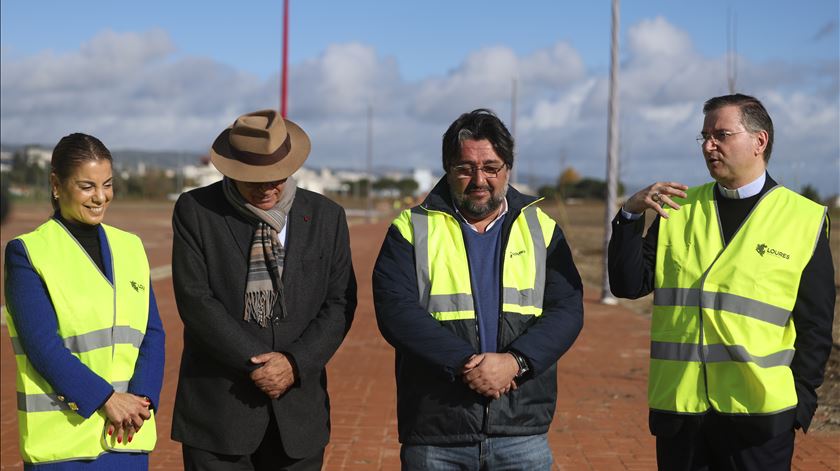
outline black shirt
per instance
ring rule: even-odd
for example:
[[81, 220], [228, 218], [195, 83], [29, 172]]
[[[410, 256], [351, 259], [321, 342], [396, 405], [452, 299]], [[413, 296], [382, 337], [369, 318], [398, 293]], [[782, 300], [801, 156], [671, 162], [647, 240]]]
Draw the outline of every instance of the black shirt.
[[78, 222], [72, 222], [65, 219], [61, 216], [59, 212], [56, 212], [53, 217], [64, 226], [79, 243], [104, 275], [105, 271], [102, 257], [99, 236], [99, 225], [90, 225]]

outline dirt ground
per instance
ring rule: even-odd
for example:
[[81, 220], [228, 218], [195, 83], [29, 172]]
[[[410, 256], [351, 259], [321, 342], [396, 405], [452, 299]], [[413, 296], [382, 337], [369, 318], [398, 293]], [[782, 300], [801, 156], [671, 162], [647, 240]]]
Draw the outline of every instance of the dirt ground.
[[[627, 470], [655, 468], [654, 445], [647, 427], [646, 386], [649, 339], [647, 333], [651, 299], [621, 302], [623, 306], [607, 306], [598, 302], [603, 259], [603, 206], [595, 203], [584, 203], [547, 209], [565, 229], [585, 285], [586, 326], [577, 342], [558, 364], [558, 405], [548, 437], [557, 470]], [[399, 468], [399, 445], [396, 438], [396, 410], [393, 374], [393, 349], [383, 340], [376, 327], [370, 283], [372, 265], [391, 216], [384, 214], [379, 222], [370, 223], [362, 217], [351, 218], [351, 242], [359, 289], [359, 305], [352, 330], [328, 366], [332, 409], [332, 438], [325, 455], [325, 470], [390, 470]], [[159, 442], [151, 458], [151, 469], [172, 470], [183, 469], [180, 445], [169, 438], [183, 327], [177, 314], [169, 268], [172, 237], [170, 223], [172, 202], [116, 202], [109, 211], [107, 223], [140, 234], [157, 275], [154, 287], [165, 328], [167, 358], [158, 424]], [[835, 347], [825, 385], [820, 390], [820, 405], [811, 433], [798, 435], [792, 470], [840, 469], [840, 439], [840, 383], [837, 345]], [[18, 453], [14, 361], [10, 341], [0, 341], [0, 469], [19, 469], [23, 466]], [[51, 214], [47, 204], [15, 205], [12, 216], [2, 228], [1, 247], [12, 237], [35, 227]], [[835, 227], [833, 247], [837, 246]]]
[[[591, 286], [602, 286], [604, 239], [604, 206], [599, 202], [581, 201], [571, 204], [544, 204], [542, 208], [560, 224], [569, 241], [576, 264], [585, 283]], [[835, 301], [835, 311], [833, 327], [833, 347], [826, 369], [824, 383], [818, 390], [819, 405], [810, 429], [816, 431], [840, 431], [840, 317], [837, 313], [840, 308], [840, 296]], [[840, 212], [836, 210], [831, 215], [830, 243], [835, 270], [835, 285], [840, 295]], [[652, 301], [652, 294], [637, 300], [620, 299], [618, 303], [630, 308], [643, 316], [650, 316]], [[648, 213], [648, 224], [653, 220]]]

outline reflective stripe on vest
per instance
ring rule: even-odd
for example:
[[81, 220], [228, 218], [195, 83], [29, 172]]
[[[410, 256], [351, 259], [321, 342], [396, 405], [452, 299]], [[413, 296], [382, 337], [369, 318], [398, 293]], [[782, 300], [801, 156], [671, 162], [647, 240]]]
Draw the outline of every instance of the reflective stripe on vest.
[[670, 218], [660, 220], [655, 276], [654, 306], [651, 324], [651, 360], [649, 384], [649, 404], [652, 409], [681, 413], [701, 413], [711, 408], [727, 414], [772, 414], [795, 407], [798, 402], [789, 365], [794, 357], [795, 328], [791, 315], [798, 291], [801, 273], [813, 254], [825, 214], [824, 208], [782, 187], [776, 187], [764, 194], [729, 242], [724, 245], [714, 194], [714, 183], [689, 189], [686, 200], [678, 200], [681, 210], [668, 210]]
[[[149, 267], [141, 242], [136, 236], [106, 225], [102, 225], [112, 257], [113, 285], [103, 274], [80, 245], [60, 223], [52, 219], [32, 232], [19, 237], [24, 246], [31, 265], [44, 282], [56, 314], [58, 333], [65, 347], [86, 366], [113, 386], [118, 393], [127, 391], [147, 326], [149, 305]], [[85, 420], [78, 414], [73, 399], [54, 389], [31, 365], [17, 337], [14, 318], [26, 312], [15, 312], [13, 306], [7, 306], [8, 325], [17, 364], [17, 399], [21, 454], [25, 462], [34, 464], [81, 459], [92, 459], [109, 450], [141, 452], [152, 450], [156, 440], [154, 418], [147, 421], [128, 446], [115, 443], [115, 437], [105, 437], [106, 418], [100, 410]]]
[[[86, 334], [74, 336], [62, 339], [65, 347], [72, 353], [81, 353], [105, 347], [109, 347], [115, 344], [127, 344], [139, 349], [145, 333], [128, 326], [115, 326], [117, 327], [97, 330]], [[18, 338], [13, 336], [12, 343], [14, 353], [21, 355], [25, 354]]]
[[[535, 206], [529, 206], [523, 209], [522, 214], [524, 215], [530, 237], [530, 246], [526, 250], [533, 248], [535, 254], [532, 271], [534, 278], [533, 287], [519, 289], [510, 286], [515, 280], [507, 280], [503, 285], [503, 311], [516, 312], [527, 314], [540, 315], [542, 311], [545, 281], [547, 239], [543, 231], [538, 210]], [[510, 242], [505, 253], [509, 256], [505, 261], [505, 274], [512, 273], [508, 271], [510, 259], [520, 256], [517, 249], [512, 249]], [[553, 221], [547, 225], [553, 233]], [[516, 234], [511, 234], [512, 238]], [[550, 241], [550, 232], [548, 237]]]
[[[393, 223], [414, 247], [416, 275], [420, 302], [438, 321], [475, 319], [475, 310], [466, 251], [460, 224], [453, 216], [439, 211], [428, 211], [420, 206], [402, 213]], [[544, 294], [547, 241], [554, 231], [554, 222], [539, 209], [532, 205], [524, 208], [518, 218], [513, 222], [507, 244], [502, 254], [504, 267], [502, 293], [502, 311], [537, 316], [541, 315]]]
[[654, 305], [663, 306], [696, 306], [701, 305], [715, 309], [750, 317], [779, 326], [785, 326], [790, 318], [791, 311], [759, 301], [730, 293], [714, 292], [702, 292], [698, 289], [686, 288], [660, 288], [655, 291], [654, 298]]
[[[66, 411], [74, 410], [56, 393], [37, 394], [31, 394], [27, 395], [21, 392], [17, 392], [17, 406], [19, 411], [29, 412]], [[128, 388], [128, 381], [112, 382], [115, 392], [126, 392]]]

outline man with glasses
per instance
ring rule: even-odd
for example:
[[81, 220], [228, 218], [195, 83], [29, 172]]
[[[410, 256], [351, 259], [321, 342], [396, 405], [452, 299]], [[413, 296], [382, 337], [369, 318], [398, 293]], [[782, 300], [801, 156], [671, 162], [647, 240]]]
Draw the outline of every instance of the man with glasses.
[[[820, 386], [830, 351], [835, 296], [834, 271], [829, 247], [827, 209], [777, 184], [766, 171], [773, 144], [773, 124], [764, 106], [754, 97], [738, 94], [711, 98], [704, 105], [705, 122], [698, 140], [713, 182], [692, 189], [675, 182], [656, 182], [630, 197], [614, 220], [609, 250], [609, 276], [614, 295], [634, 299], [654, 291], [649, 388], [650, 430], [657, 438], [657, 458], [660, 470], [789, 470], [792, 462], [795, 429], [807, 430], [817, 406], [816, 388]], [[643, 212], [651, 208], [657, 215], [645, 237]]]
[[490, 110], [480, 109], [461, 115], [443, 135], [442, 165], [446, 173], [421, 205], [402, 212], [390, 226], [374, 269], [373, 288], [377, 320], [383, 336], [396, 349], [397, 410], [403, 470], [467, 469], [550, 469], [552, 459], [546, 436], [556, 403], [556, 362], [572, 345], [582, 326], [582, 284], [561, 229], [535, 205], [539, 199], [522, 194], [508, 185], [514, 157], [514, 141], [503, 123]]

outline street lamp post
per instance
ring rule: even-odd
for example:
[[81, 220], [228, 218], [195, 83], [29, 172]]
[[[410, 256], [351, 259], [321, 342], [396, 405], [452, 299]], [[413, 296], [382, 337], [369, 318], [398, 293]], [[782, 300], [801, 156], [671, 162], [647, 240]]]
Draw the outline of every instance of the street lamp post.
[[619, 6], [620, 0], [612, 0], [611, 54], [609, 90], [608, 121], [608, 128], [607, 191], [605, 209], [605, 235], [603, 249], [603, 279], [601, 300], [603, 304], [616, 304], [618, 300], [611, 294], [608, 272], [608, 247], [611, 234], [611, 222], [616, 209], [618, 169], [619, 165], [619, 124], [618, 70], [619, 66], [618, 60]]

